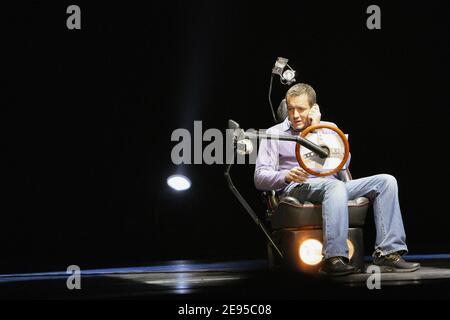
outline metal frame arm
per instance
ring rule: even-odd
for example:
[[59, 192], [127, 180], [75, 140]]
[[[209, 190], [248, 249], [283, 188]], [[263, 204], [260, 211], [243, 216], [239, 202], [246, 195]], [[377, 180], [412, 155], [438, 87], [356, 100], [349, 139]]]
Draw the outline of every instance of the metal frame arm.
[[[230, 175], [230, 171], [232, 163], [227, 164], [224, 174], [226, 180], [231, 191], [254, 221], [262, 231], [280, 257], [283, 258], [283, 255], [271, 237], [263, 224], [254, 211], [247, 202], [242, 196], [239, 192], [234, 185]], [[236, 148], [234, 153], [233, 162], [236, 155]]]
[[320, 158], [325, 158], [329, 156], [329, 150], [326, 149], [302, 137], [298, 136], [285, 135], [281, 135], [262, 133], [245, 132], [244, 134], [246, 138], [252, 139], [256, 138], [263, 139], [271, 139], [276, 140], [291, 141], [295, 142], [312, 151], [318, 154]]

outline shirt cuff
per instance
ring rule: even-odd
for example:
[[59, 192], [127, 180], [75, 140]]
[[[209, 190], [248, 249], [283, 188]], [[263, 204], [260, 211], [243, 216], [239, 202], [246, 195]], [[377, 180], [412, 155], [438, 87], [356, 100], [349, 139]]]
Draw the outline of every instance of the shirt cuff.
[[290, 170], [281, 170], [280, 172], [279, 170], [278, 183], [279, 188], [276, 190], [281, 189], [289, 185], [289, 183], [285, 181], [285, 177]]

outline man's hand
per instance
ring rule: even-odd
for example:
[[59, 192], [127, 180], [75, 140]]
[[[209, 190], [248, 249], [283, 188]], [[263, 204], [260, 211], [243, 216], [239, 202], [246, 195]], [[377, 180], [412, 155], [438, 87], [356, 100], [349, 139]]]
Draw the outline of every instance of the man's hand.
[[317, 125], [320, 123], [321, 117], [320, 109], [318, 105], [319, 104], [314, 104], [312, 108], [310, 110], [308, 116], [308, 120], [311, 126]]
[[299, 167], [295, 167], [288, 172], [284, 178], [287, 183], [293, 182], [302, 183], [307, 180], [308, 176], [308, 173], [303, 169]]

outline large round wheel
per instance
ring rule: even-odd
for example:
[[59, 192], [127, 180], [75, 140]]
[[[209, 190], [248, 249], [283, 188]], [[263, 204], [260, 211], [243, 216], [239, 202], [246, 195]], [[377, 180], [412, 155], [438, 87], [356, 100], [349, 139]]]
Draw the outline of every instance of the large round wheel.
[[[336, 132], [341, 141], [341, 148], [330, 148], [330, 146], [323, 142], [319, 141], [316, 143], [320, 146], [326, 148], [330, 151], [330, 155], [325, 159], [320, 159], [319, 156], [312, 152], [308, 155], [314, 155], [316, 159], [325, 162], [329, 157], [333, 158], [338, 159], [342, 158], [338, 165], [334, 168], [327, 171], [316, 171], [308, 166], [305, 162], [302, 156], [301, 148], [306, 148], [297, 143], [295, 151], [297, 160], [300, 166], [307, 172], [312, 175], [321, 177], [335, 174], [344, 166], [348, 159], [350, 150], [348, 140], [344, 133], [338, 128], [334, 126], [326, 124], [318, 124], [320, 125], [311, 126], [301, 132], [300, 137], [307, 139], [307, 136], [314, 130], [326, 128]], [[317, 163], [320, 161], [316, 161]]]

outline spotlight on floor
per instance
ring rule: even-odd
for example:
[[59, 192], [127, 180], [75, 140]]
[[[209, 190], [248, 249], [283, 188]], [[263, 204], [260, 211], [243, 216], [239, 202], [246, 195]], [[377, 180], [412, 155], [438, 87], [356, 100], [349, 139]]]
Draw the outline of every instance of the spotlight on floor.
[[167, 178], [167, 184], [172, 188], [177, 191], [183, 191], [189, 189], [191, 186], [191, 182], [186, 176], [175, 174], [177, 175], [171, 175], [171, 176]]
[[321, 242], [315, 239], [308, 239], [304, 241], [303, 241], [299, 247], [299, 252], [300, 258], [305, 264], [310, 265], [316, 265], [321, 262], [322, 258], [322, 247], [323, 247]]
[[[309, 238], [300, 243], [299, 250], [299, 255], [302, 262], [310, 266], [314, 266], [321, 262], [323, 257], [322, 252], [323, 247], [322, 242], [316, 239]], [[347, 239], [347, 243], [349, 250], [349, 258], [352, 259], [354, 254], [355, 250], [352, 240]]]

